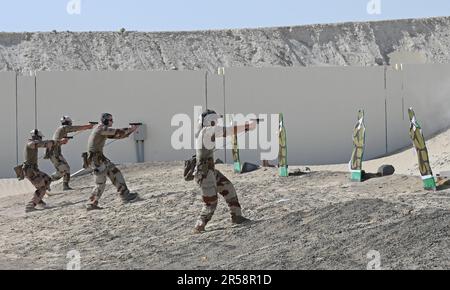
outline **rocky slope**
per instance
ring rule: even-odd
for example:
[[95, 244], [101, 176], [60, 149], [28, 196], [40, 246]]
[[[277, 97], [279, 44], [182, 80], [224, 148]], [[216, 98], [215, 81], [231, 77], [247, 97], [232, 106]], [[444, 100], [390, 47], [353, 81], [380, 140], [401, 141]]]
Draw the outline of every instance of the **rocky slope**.
[[359, 65], [366, 66], [388, 64], [390, 52], [399, 51], [421, 52], [431, 63], [448, 63], [450, 59], [450, 17], [358, 23], [350, 23], [272, 28], [209, 31], [146, 33], [142, 32], [80, 32], [4, 33], [0, 33], [0, 71], [14, 70], [26, 75], [31, 70], [195, 70], [205, 69], [214, 72], [221, 66], [232, 67], [249, 66], [254, 67], [283, 66], [287, 67], [325, 65]]

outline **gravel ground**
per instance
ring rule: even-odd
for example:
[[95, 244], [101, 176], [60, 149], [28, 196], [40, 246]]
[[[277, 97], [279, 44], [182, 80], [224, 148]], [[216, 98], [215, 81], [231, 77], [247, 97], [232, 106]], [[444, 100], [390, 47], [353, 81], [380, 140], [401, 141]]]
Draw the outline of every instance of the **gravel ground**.
[[370, 251], [379, 251], [382, 269], [450, 269], [450, 247], [448, 239], [450, 232], [450, 190], [445, 188], [436, 192], [423, 191], [420, 177], [401, 175], [370, 179], [362, 183], [352, 183], [347, 172], [315, 171], [307, 174], [285, 178], [277, 177], [277, 168], [264, 168], [250, 173], [239, 175], [233, 174], [231, 166], [218, 165], [219, 169], [234, 182], [245, 214], [253, 221], [249, 224], [236, 226], [231, 225], [225, 202], [220, 197], [217, 211], [204, 234], [193, 234], [192, 230], [202, 205], [196, 182], [185, 182], [182, 178], [182, 162], [171, 162], [121, 166], [130, 188], [140, 194], [142, 200], [123, 206], [110, 182], [100, 204], [106, 208], [102, 211], [86, 212], [84, 204], [93, 186], [92, 175], [73, 179], [74, 191], [61, 193], [59, 185], [54, 185], [51, 195], [45, 199], [51, 208], [25, 215], [24, 207], [31, 194], [0, 198], [0, 269], [65, 269], [69, 260], [66, 254], [71, 250], [79, 251], [82, 269], [365, 269], [373, 259], [367, 256]]

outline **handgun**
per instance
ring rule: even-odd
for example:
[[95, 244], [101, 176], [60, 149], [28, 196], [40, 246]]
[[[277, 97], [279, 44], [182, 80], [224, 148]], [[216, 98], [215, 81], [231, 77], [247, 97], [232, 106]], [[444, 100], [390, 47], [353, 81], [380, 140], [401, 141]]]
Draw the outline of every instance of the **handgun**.
[[130, 126], [140, 126], [144, 124], [141, 123], [129, 123]]
[[263, 120], [265, 119], [256, 118], [258, 119], [250, 119], [250, 121], [256, 121], [257, 123], [258, 124], [265, 121]]
[[98, 125], [98, 122], [96, 122], [90, 121], [89, 124], [94, 125]]

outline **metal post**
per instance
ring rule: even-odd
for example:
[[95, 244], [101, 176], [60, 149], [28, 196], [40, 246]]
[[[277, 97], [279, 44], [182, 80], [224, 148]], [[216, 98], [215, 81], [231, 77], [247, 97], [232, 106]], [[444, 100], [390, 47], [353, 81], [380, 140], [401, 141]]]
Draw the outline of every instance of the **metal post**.
[[205, 74], [205, 100], [206, 108], [208, 108], [208, 71], [206, 71]]
[[141, 152], [141, 161], [142, 163], [145, 162], [144, 147], [144, 141], [142, 141], [140, 142]]
[[135, 125], [139, 126], [137, 131], [134, 134], [135, 145], [136, 151], [137, 163], [142, 163], [145, 161], [144, 154], [144, 142], [146, 138], [146, 133], [145, 135], [146, 130], [146, 126], [144, 124], [140, 123], [130, 123], [130, 125]]
[[140, 146], [139, 141], [135, 141], [136, 149], [136, 157], [137, 163], [138, 163], [142, 162], [139, 160], [141, 160], [140, 155]]
[[[223, 67], [219, 67], [218, 70], [218, 75], [222, 75], [223, 79], [223, 99], [224, 117], [225, 118], [224, 120], [226, 123], [226, 85], [225, 72], [225, 68]], [[227, 163], [227, 148], [226, 139], [224, 139], [224, 153], [225, 163]]]
[[15, 111], [16, 117], [16, 165], [20, 164], [19, 163], [19, 154], [18, 133], [18, 76], [16, 71], [15, 78], [15, 98], [16, 104], [15, 102], [16, 109], [16, 113]]
[[34, 92], [35, 110], [35, 129], [39, 128], [38, 127], [38, 112], [37, 95], [37, 75], [35, 70], [34, 72]]

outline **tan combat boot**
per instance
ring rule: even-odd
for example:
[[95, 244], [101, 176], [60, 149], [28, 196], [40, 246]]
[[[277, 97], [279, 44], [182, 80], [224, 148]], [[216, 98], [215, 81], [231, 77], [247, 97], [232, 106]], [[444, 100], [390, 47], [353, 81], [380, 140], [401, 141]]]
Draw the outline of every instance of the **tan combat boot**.
[[197, 220], [196, 226], [194, 228], [193, 233], [195, 234], [199, 234], [205, 232], [205, 228], [207, 223], [206, 221], [199, 220], [198, 222]]

